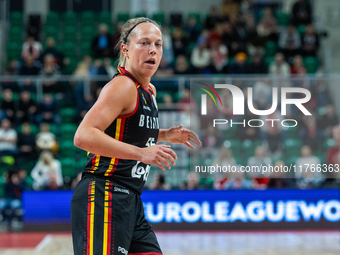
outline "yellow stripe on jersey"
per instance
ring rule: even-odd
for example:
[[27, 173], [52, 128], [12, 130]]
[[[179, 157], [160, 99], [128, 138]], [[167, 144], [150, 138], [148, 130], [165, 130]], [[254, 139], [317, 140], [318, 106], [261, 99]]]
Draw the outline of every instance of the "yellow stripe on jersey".
[[88, 216], [89, 218], [90, 230], [88, 234], [89, 243], [88, 244], [88, 249], [87, 254], [89, 255], [93, 255], [93, 248], [94, 230], [94, 220], [95, 202], [95, 181], [94, 181], [89, 185], [91, 185], [90, 192], [90, 199], [89, 203], [90, 207], [90, 213]]
[[[122, 119], [118, 118], [117, 118], [115, 137], [115, 139], [119, 141], [121, 128], [121, 123]], [[116, 158], [111, 158], [109, 166], [104, 175], [105, 176], [110, 176], [114, 165], [115, 159]]]
[[94, 170], [95, 172], [98, 168], [100, 160], [100, 155], [95, 155], [96, 159], [95, 157], [95, 163], [91, 170], [88, 172], [93, 173], [94, 173]]

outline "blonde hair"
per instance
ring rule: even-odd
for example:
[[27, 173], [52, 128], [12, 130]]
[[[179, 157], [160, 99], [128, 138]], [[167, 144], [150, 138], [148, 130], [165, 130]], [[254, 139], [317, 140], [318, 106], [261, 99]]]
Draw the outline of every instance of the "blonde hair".
[[118, 66], [123, 67], [125, 67], [126, 62], [126, 58], [121, 50], [121, 45], [124, 44], [129, 45], [130, 41], [129, 38], [131, 37], [131, 33], [133, 35], [134, 26], [136, 26], [140, 23], [148, 22], [154, 24], [161, 32], [161, 27], [158, 23], [151, 19], [144, 17], [138, 17], [140, 18], [136, 18], [130, 19], [123, 25], [118, 43], [115, 47], [116, 52], [119, 52], [119, 59]]
[[44, 164], [46, 163], [46, 165], [48, 165], [51, 169], [54, 158], [53, 154], [49, 151], [48, 150], [44, 150], [40, 155], [39, 160], [40, 161]]

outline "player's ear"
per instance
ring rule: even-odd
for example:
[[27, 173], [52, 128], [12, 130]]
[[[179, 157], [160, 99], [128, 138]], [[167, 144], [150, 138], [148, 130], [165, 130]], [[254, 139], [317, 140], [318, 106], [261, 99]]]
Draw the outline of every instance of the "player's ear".
[[126, 58], [127, 56], [128, 58], [128, 48], [126, 44], [122, 44], [121, 46], [121, 50]]

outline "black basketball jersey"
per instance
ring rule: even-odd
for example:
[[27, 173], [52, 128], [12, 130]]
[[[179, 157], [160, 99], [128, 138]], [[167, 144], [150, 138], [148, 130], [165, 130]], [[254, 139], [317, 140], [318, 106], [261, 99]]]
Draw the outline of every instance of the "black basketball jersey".
[[[113, 78], [120, 76], [126, 76], [133, 80], [136, 86], [138, 92], [137, 97], [137, 103], [133, 112], [129, 115], [117, 117], [109, 127], [104, 132], [115, 139], [123, 142], [143, 148], [156, 144], [158, 137], [159, 131], [158, 110], [155, 97], [151, 86], [147, 89], [138, 83], [136, 79], [127, 71], [123, 67], [118, 67], [118, 72]], [[84, 172], [86, 173], [90, 173], [96, 176], [101, 176], [119, 183], [141, 194], [144, 185], [147, 179], [150, 170], [150, 166], [139, 161], [133, 160], [128, 160], [117, 158], [110, 158], [88, 152], [87, 163]]]

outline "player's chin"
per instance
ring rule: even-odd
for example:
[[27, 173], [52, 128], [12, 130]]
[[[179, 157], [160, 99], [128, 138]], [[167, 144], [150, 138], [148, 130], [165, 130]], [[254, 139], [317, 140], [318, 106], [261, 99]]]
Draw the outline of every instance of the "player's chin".
[[158, 65], [149, 66], [149, 65], [145, 67], [144, 70], [145, 75], [149, 76], [153, 76], [156, 71], [157, 71], [158, 67]]

